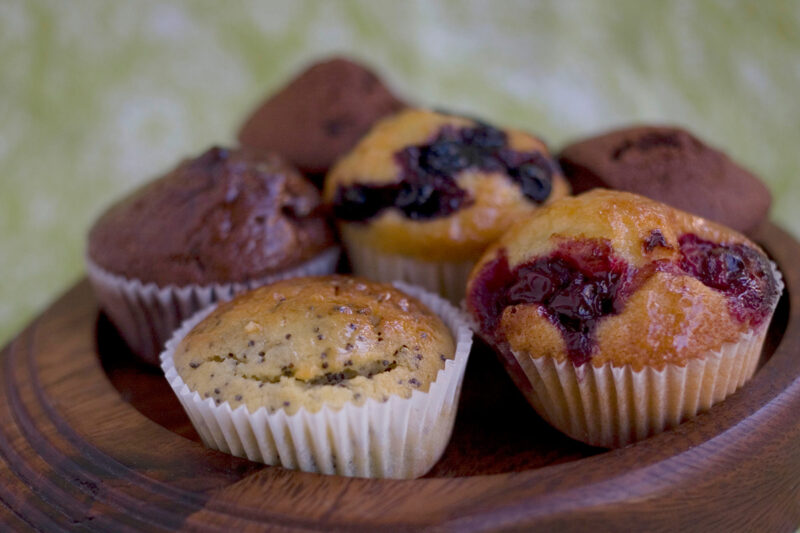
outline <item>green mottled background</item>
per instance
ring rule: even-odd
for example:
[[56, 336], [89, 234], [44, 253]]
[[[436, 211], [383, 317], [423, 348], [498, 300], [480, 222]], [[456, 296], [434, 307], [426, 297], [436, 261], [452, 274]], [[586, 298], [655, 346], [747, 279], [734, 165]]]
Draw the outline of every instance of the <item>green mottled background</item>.
[[398, 92], [418, 102], [479, 114], [502, 124], [520, 126], [541, 134], [555, 147], [572, 137], [636, 120], [666, 121], [684, 124], [763, 176], [775, 193], [773, 218], [800, 235], [800, 186], [793, 183], [800, 167], [800, 2], [622, 1], [419, 1], [173, 2], [139, 1], [133, 2], [0, 0], [0, 345], [37, 311], [83, 274], [82, 256], [87, 228], [105, 205], [140, 183], [212, 143], [230, 143], [243, 116], [262, 97], [311, 59], [336, 52], [351, 54], [374, 65]]

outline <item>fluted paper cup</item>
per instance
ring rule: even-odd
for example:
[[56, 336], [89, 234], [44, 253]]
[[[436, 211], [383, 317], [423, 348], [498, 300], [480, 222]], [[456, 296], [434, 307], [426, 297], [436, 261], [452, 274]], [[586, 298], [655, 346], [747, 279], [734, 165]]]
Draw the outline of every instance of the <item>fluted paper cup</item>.
[[[635, 371], [630, 365], [614, 366], [610, 363], [598, 366], [587, 363], [577, 367], [570, 361], [557, 361], [550, 357], [527, 353], [512, 353], [533, 388], [527, 395], [536, 411], [551, 425], [575, 439], [596, 446], [611, 448], [624, 446], [673, 427], [718, 403], [738, 390], [755, 373], [769, 325], [768, 319], [756, 329], [746, 332], [735, 342], [724, 344], [718, 349], [691, 360], [684, 365], [667, 364], [661, 369], [647, 367]], [[780, 295], [783, 287], [780, 274], [773, 263]], [[779, 296], [772, 305], [773, 313], [778, 302]]]
[[412, 257], [386, 253], [351, 242], [348, 246], [348, 254], [354, 274], [360, 276], [380, 282], [390, 282], [399, 280], [414, 284], [441, 295], [457, 306], [464, 298], [469, 275], [476, 261], [427, 261]]
[[148, 364], [158, 365], [158, 355], [163, 350], [164, 344], [183, 321], [202, 309], [216, 302], [229, 299], [238, 293], [282, 279], [306, 276], [323, 275], [335, 272], [340, 253], [339, 247], [332, 247], [306, 262], [292, 268], [267, 276], [241, 283], [199, 285], [193, 284], [184, 286], [168, 285], [163, 287], [114, 274], [102, 268], [87, 257], [87, 271], [89, 279], [99, 303], [134, 354]]
[[185, 322], [168, 342], [161, 356], [161, 365], [167, 379], [206, 446], [255, 461], [305, 471], [356, 477], [415, 478], [429, 471], [442, 455], [451, 435], [464, 373], [472, 342], [472, 332], [464, 315], [441, 297], [414, 286], [397, 281], [396, 288], [418, 299], [440, 317], [451, 332], [456, 342], [454, 358], [447, 360], [426, 392], [414, 390], [409, 398], [393, 395], [383, 402], [370, 398], [360, 405], [350, 403], [337, 410], [326, 406], [313, 413], [302, 408], [291, 416], [282, 410], [270, 413], [264, 406], [251, 413], [244, 404], [232, 410], [227, 401], [217, 405], [213, 398], [203, 398], [198, 392], [190, 390], [175, 368], [173, 358], [175, 350], [183, 338], [215, 308], [206, 309]]

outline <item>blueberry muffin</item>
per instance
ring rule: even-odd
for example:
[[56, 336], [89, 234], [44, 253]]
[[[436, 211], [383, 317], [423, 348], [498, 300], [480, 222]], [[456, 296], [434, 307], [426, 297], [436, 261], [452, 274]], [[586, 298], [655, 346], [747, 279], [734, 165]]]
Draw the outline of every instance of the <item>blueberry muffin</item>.
[[579, 440], [598, 446], [620, 446], [674, 426], [733, 393], [754, 373], [768, 325], [782, 290], [780, 276], [759, 246], [730, 229], [634, 194], [599, 189], [558, 201], [509, 231], [480, 260], [469, 280], [467, 303], [483, 337], [495, 348], [518, 386], [538, 412], [555, 427]]
[[[344, 276], [286, 279], [251, 291], [221, 304], [180, 336], [168, 349], [166, 374], [180, 381], [177, 392], [184, 386], [190, 397], [180, 397], [189, 412], [200, 409], [227, 420], [231, 412], [238, 412], [261, 441], [273, 443], [248, 453], [239, 435], [215, 444], [210, 433], [198, 428], [206, 441], [218, 448], [265, 462], [307, 470], [350, 475], [417, 477], [433, 466], [449, 440], [470, 334], [458, 311], [441, 299], [416, 290], [427, 303], [392, 286]], [[301, 447], [295, 440], [294, 426], [305, 436], [316, 435]], [[405, 434], [414, 441], [403, 444], [395, 441]]]
[[667, 126], [637, 126], [616, 130], [576, 142], [564, 148], [560, 155], [560, 163], [576, 194], [597, 187], [616, 189], [636, 193], [717, 222], [741, 232], [752, 233], [766, 218], [771, 202], [769, 190], [757, 177], [731, 160], [726, 154], [704, 143], [689, 132], [680, 128]]
[[331, 203], [355, 272], [379, 280], [405, 279], [441, 293], [453, 301], [461, 300], [469, 270], [487, 246], [502, 234], [511, 223], [534, 212], [543, 205], [568, 194], [568, 185], [541, 140], [520, 131], [499, 129], [471, 119], [420, 109], [409, 109], [382, 121], [346, 156], [334, 167], [326, 178], [324, 198]]
[[329, 273], [334, 270], [338, 253], [331, 226], [321, 207], [320, 197], [315, 187], [277, 155], [250, 149], [212, 148], [196, 158], [186, 160], [161, 178], [149, 183], [109, 208], [90, 229], [87, 256], [90, 277], [101, 305], [135, 353], [150, 363], [157, 363], [157, 356], [172, 331], [202, 306], [246, 288], [285, 276]]
[[271, 150], [281, 154], [315, 181], [319, 181], [339, 157], [351, 149], [376, 121], [403, 108], [405, 104], [395, 96], [375, 74], [365, 66], [344, 58], [335, 57], [312, 65], [276, 93], [265, 100], [246, 120], [237, 136], [242, 145]]

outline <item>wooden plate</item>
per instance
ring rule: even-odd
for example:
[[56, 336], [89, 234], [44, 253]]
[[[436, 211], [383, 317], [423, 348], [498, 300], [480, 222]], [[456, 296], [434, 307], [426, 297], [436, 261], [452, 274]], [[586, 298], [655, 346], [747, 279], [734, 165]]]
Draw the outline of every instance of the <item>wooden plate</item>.
[[282, 529], [412, 529], [424, 527], [465, 530], [536, 528], [564, 531], [601, 530], [793, 530], [800, 522], [800, 353], [800, 245], [776, 226], [766, 225], [758, 238], [782, 268], [787, 288], [771, 327], [761, 369], [745, 387], [709, 412], [666, 433], [617, 451], [604, 451], [569, 440], [542, 422], [517, 392], [499, 364], [485, 348], [474, 350], [468, 369], [454, 434], [443, 458], [424, 479], [404, 481], [355, 479], [299, 473], [253, 463], [204, 448], [160, 373], [137, 365], [98, 310], [86, 280], [77, 284], [32, 323], [1, 354], [3, 370], [0, 393], [0, 515], [7, 528], [48, 530], [83, 528], [119, 531], [190, 529], [220, 531], [259, 529], [266, 525]]

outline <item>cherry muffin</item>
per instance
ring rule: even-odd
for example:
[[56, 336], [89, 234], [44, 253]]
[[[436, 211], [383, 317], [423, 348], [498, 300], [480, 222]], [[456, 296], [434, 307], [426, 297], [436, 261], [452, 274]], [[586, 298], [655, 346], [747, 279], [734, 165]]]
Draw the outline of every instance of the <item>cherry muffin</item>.
[[133, 351], [146, 362], [155, 364], [165, 342], [182, 321], [215, 300], [228, 298], [237, 292], [285, 277], [326, 274], [334, 271], [339, 253], [332, 227], [323, 211], [319, 194], [315, 187], [279, 156], [258, 150], [242, 149], [231, 150], [215, 147], [197, 157], [184, 161], [169, 173], [149, 183], [109, 208], [95, 223], [90, 231], [87, 254], [88, 273], [100, 304]]
[[500, 129], [471, 119], [420, 109], [409, 109], [378, 123], [360, 143], [332, 169], [325, 180], [324, 198], [331, 203], [355, 273], [383, 281], [403, 279], [439, 292], [454, 302], [461, 301], [469, 271], [486, 247], [503, 233], [513, 221], [534, 212], [543, 205], [568, 194], [568, 185], [542, 141], [521, 131]]
[[177, 333], [162, 356], [163, 370], [207, 445], [230, 453], [266, 463], [322, 473], [372, 477], [418, 477], [431, 468], [444, 450], [452, 429], [463, 371], [471, 343], [471, 332], [460, 312], [441, 298], [410, 286], [396, 287], [344, 276], [287, 279], [243, 294], [190, 321]]
[[761, 249], [742, 235], [716, 224], [634, 194], [598, 189], [548, 206], [509, 231], [480, 259], [469, 280], [467, 304], [482, 336], [496, 349], [515, 382], [540, 415], [558, 429], [588, 444], [609, 447], [621, 446], [676, 425], [733, 393], [754, 373], [771, 317], [783, 288], [780, 275]]

